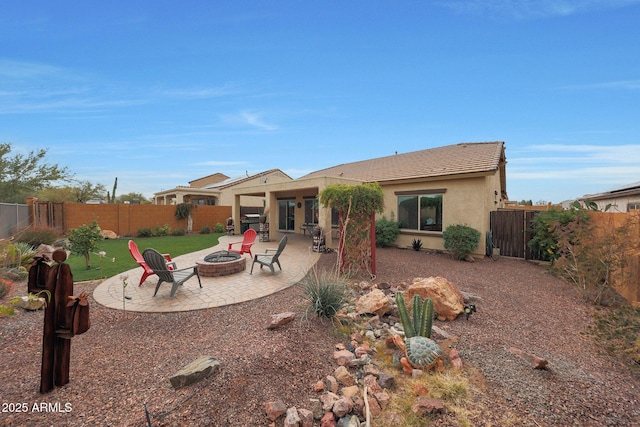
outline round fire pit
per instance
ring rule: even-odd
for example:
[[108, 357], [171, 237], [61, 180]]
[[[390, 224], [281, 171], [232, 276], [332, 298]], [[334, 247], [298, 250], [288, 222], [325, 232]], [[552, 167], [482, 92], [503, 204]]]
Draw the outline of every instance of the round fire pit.
[[240, 254], [223, 250], [205, 256], [203, 260], [196, 261], [199, 275], [205, 277], [215, 277], [233, 274], [237, 273], [246, 269], [246, 259]]

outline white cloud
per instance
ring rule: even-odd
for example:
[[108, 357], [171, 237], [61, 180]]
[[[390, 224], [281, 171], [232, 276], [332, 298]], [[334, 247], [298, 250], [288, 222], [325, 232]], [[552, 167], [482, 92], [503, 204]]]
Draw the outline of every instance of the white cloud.
[[278, 129], [278, 127], [274, 125], [270, 124], [266, 122], [262, 119], [262, 114], [248, 111], [243, 111], [237, 114], [227, 114], [222, 116], [222, 119], [226, 122], [233, 125], [239, 126], [243, 126], [247, 125], [253, 128], [268, 131], [273, 131]]

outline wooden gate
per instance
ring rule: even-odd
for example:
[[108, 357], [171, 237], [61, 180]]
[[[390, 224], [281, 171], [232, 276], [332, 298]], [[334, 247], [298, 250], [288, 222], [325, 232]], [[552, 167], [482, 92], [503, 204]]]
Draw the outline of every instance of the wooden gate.
[[64, 204], [60, 202], [35, 201], [33, 204], [33, 226], [40, 227], [52, 228], [61, 233], [65, 232], [64, 215]]
[[491, 240], [494, 248], [499, 248], [501, 256], [521, 258], [535, 260], [541, 260], [541, 254], [530, 249], [528, 244], [532, 237], [530, 230], [531, 222], [539, 211], [511, 210], [492, 211], [490, 216]]

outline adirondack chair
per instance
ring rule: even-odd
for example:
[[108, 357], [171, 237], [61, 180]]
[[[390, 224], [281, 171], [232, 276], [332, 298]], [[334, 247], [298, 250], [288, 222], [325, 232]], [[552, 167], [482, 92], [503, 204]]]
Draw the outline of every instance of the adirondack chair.
[[279, 244], [277, 249], [266, 249], [264, 253], [255, 255], [252, 264], [250, 274], [252, 274], [255, 263], [259, 264], [261, 269], [264, 265], [270, 268], [272, 274], [276, 274], [275, 273], [274, 265], [277, 264], [281, 271], [282, 269], [279, 260], [280, 255], [284, 249], [287, 243], [287, 236], [284, 236], [281, 240]]
[[[243, 241], [239, 242], [228, 243], [228, 251], [237, 253], [241, 254], [248, 253], [252, 256], [251, 247], [255, 242], [257, 233], [254, 229], [248, 229], [243, 235]], [[237, 243], [241, 245], [240, 249], [233, 249], [233, 245], [237, 245]]]
[[161, 284], [164, 282], [171, 283], [172, 287], [170, 293], [170, 298], [173, 298], [179, 286], [183, 284], [189, 279], [195, 275], [197, 278], [201, 289], [202, 287], [201, 281], [198, 273], [197, 266], [193, 266], [180, 269], [168, 269], [165, 258], [159, 252], [152, 248], [148, 248], [143, 251], [142, 255], [146, 263], [159, 278], [153, 297], [155, 297]]
[[[146, 279], [151, 275], [155, 274], [153, 270], [147, 265], [141, 254], [137, 245], [133, 240], [129, 240], [128, 244], [128, 248], [132, 256], [137, 263], [143, 268], [144, 272], [138, 285], [141, 286]], [[172, 259], [170, 254], [162, 254], [165, 259], [167, 263], [171, 263]], [[169, 268], [175, 268], [173, 265]]]

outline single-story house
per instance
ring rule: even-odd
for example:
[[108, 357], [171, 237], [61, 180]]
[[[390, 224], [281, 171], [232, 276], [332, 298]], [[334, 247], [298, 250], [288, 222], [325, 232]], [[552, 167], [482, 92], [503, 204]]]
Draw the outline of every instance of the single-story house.
[[281, 232], [306, 233], [311, 228], [318, 226], [325, 230], [327, 247], [337, 247], [337, 236], [338, 218], [336, 213], [319, 205], [318, 194], [331, 184], [357, 184], [379, 182], [384, 194], [384, 212], [377, 216], [400, 222], [401, 233], [395, 244], [400, 247], [411, 247], [413, 239], [421, 239], [424, 249], [444, 250], [442, 234], [448, 225], [465, 224], [481, 232], [481, 241], [475, 253], [484, 254], [486, 232], [490, 230], [490, 212], [502, 207], [507, 199], [506, 184], [506, 162], [504, 142], [481, 142], [476, 143], [463, 143], [343, 164], [313, 172], [294, 180], [270, 180], [266, 182], [258, 181], [254, 185], [232, 186], [229, 191], [234, 195], [232, 212], [236, 222], [240, 220], [241, 197], [252, 197], [265, 198], [269, 229]]
[[[153, 203], [163, 205], [186, 203], [191, 203], [195, 205], [205, 205], [232, 206], [236, 200], [230, 190], [234, 188], [239, 188], [277, 182], [287, 182], [293, 179], [279, 169], [272, 169], [252, 175], [247, 174], [242, 176], [231, 178], [221, 173], [217, 173], [191, 181], [188, 186], [180, 186], [154, 193]], [[240, 202], [241, 206], [265, 208], [265, 203], [264, 197], [243, 196]]]
[[604, 210], [609, 204], [610, 206], [609, 211], [616, 212], [621, 212], [640, 211], [640, 182], [636, 182], [606, 192], [594, 194], [587, 194], [578, 200], [582, 202], [589, 200], [595, 202], [598, 206], [598, 210]]

